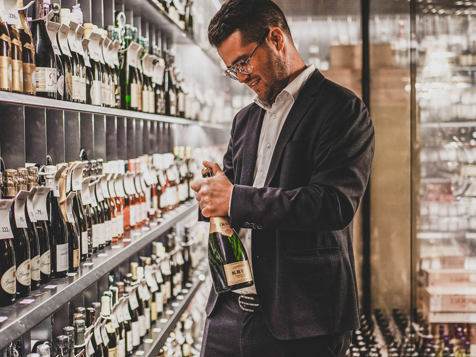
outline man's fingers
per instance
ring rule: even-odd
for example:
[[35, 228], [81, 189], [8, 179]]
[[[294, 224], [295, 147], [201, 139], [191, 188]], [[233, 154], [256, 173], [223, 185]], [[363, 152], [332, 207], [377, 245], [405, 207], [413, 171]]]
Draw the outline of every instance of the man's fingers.
[[215, 162], [203, 161], [203, 165], [208, 168], [211, 168], [213, 172], [213, 176], [214, 175], [218, 172], [222, 172], [222, 171], [219, 165]]
[[200, 189], [202, 185], [203, 181], [202, 179], [197, 179], [193, 181], [192, 182], [190, 187], [196, 192], [198, 192]]

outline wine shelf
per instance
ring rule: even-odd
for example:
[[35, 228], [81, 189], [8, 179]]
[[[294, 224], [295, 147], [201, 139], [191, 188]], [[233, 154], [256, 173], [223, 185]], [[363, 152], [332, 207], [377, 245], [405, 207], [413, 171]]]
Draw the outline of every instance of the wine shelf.
[[172, 331], [194, 296], [201, 284], [205, 281], [207, 269], [207, 265], [202, 262], [194, 272], [193, 281], [188, 289], [187, 293], [179, 295], [176, 301], [164, 308], [165, 317], [158, 320], [151, 327], [151, 331], [144, 337], [143, 342], [138, 348], [133, 356], [153, 357], [157, 356], [160, 349], [164, 344], [171, 331]]
[[17, 339], [55, 312], [61, 306], [66, 303], [112, 270], [122, 262], [132, 256], [151, 243], [175, 224], [194, 212], [197, 212], [198, 205], [195, 201], [185, 203], [174, 210], [165, 214], [155, 227], [151, 227], [147, 230], [138, 229], [127, 232], [123, 240], [104, 249], [87, 261], [82, 263], [78, 272], [63, 278], [54, 279], [47, 284], [32, 292], [31, 296], [21, 299], [11, 306], [0, 308], [0, 350], [8, 346], [10, 342]]
[[123, 117], [161, 122], [184, 125], [196, 125], [209, 128], [224, 129], [228, 127], [224, 125], [202, 122], [176, 117], [171, 116], [147, 113], [122, 109], [98, 106], [87, 104], [65, 101], [34, 96], [16, 93], [2, 91], [0, 94], [0, 103], [9, 104], [14, 104], [28, 106], [80, 112], [103, 115]]
[[438, 122], [424, 122], [420, 123], [420, 126], [426, 128], [441, 128], [439, 127], [446, 128], [454, 128], [467, 127], [476, 126], [476, 121], [472, 120], [467, 120], [469, 121], [458, 121]]

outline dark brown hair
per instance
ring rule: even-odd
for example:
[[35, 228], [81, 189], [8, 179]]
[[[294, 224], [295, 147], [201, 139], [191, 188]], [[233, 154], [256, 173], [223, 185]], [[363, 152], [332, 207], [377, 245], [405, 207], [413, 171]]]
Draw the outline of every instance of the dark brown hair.
[[242, 33], [244, 41], [248, 43], [259, 41], [268, 28], [273, 27], [279, 27], [291, 40], [291, 34], [284, 14], [280, 8], [271, 0], [226, 0], [223, 4], [219, 11], [215, 15], [210, 22], [208, 29], [208, 36], [210, 44], [215, 47], [219, 46], [234, 32], [238, 30]]

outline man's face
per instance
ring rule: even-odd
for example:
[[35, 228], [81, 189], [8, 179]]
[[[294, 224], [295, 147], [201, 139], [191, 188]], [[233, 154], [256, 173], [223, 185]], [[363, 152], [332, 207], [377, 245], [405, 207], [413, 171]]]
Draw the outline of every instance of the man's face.
[[[248, 75], [237, 73], [238, 80], [246, 85], [254, 91], [260, 100], [270, 105], [273, 103], [277, 95], [285, 86], [287, 82], [287, 75], [285, 62], [283, 59], [282, 52], [277, 49], [269, 39], [269, 34], [267, 39], [257, 48], [249, 62], [253, 67], [252, 73]], [[227, 67], [232, 65], [241, 60], [247, 59], [259, 43], [257, 42], [246, 43], [243, 39], [241, 32], [237, 30], [228, 37], [217, 49], [220, 56]]]

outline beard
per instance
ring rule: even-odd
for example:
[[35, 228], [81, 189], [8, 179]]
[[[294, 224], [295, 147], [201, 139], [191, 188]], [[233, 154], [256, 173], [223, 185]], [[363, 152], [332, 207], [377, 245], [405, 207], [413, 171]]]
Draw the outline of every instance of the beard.
[[286, 86], [288, 82], [287, 65], [284, 59], [278, 57], [274, 54], [270, 52], [269, 64], [267, 72], [267, 76], [270, 80], [267, 80], [268, 85], [264, 88], [263, 87], [262, 93], [257, 93], [259, 99], [266, 104], [271, 106], [274, 102], [277, 96]]

